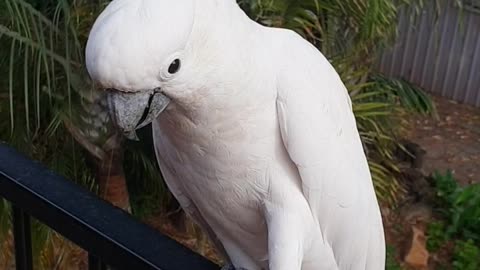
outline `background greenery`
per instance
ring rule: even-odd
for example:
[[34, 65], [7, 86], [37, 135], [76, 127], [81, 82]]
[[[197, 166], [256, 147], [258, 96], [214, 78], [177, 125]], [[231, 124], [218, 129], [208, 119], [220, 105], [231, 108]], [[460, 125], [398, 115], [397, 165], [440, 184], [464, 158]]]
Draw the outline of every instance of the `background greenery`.
[[[162, 182], [152, 151], [151, 139], [148, 130], [141, 133], [142, 143], [114, 140], [116, 132], [108, 119], [100, 119], [95, 112], [103, 110], [99, 106], [100, 94], [95, 92], [85, 72], [83, 54], [88, 32], [95, 18], [104, 7], [107, 1], [89, 0], [0, 0], [0, 140], [5, 141], [64, 176], [90, 188], [94, 191], [98, 189], [92, 164], [99, 163], [108, 149], [119, 149], [126, 154], [123, 159], [131, 200], [133, 215], [145, 217], [160, 209], [166, 209], [171, 197]], [[392, 154], [398, 146], [397, 132], [401, 127], [400, 117], [407, 113], [419, 113], [434, 114], [435, 108], [427, 95], [406, 81], [388, 78], [375, 73], [375, 62], [383, 47], [391, 45], [396, 35], [398, 10], [403, 6], [412, 5], [420, 8], [424, 1], [394, 0], [240, 0], [239, 3], [251, 18], [265, 25], [293, 29], [318, 47], [334, 65], [349, 90], [363, 143], [367, 153], [377, 194], [383, 204], [394, 205], [402, 190], [395, 176], [398, 171]], [[35, 230], [41, 231], [35, 241], [40, 266], [47, 270], [51, 263], [44, 259], [56, 238], [52, 232], [35, 223]], [[8, 235], [9, 219], [8, 205], [0, 200], [0, 245]]]
[[452, 173], [449, 171], [443, 174], [437, 172], [433, 177], [436, 194], [435, 200], [436, 204], [435, 210], [437, 216], [437, 220], [429, 224], [427, 233], [428, 237], [427, 247], [429, 251], [434, 252], [453, 244], [453, 249], [452, 268], [456, 270], [464, 269], [469, 270], [480, 269], [480, 184], [473, 184], [465, 187], [459, 186], [458, 182], [454, 179]]

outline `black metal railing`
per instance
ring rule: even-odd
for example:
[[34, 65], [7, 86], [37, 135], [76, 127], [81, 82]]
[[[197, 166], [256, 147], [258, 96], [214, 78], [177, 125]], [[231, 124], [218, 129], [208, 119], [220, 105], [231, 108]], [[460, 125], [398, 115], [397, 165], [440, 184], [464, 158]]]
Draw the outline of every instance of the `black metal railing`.
[[149, 227], [135, 220], [125, 212], [112, 206], [76, 184], [61, 177], [50, 171], [40, 164], [27, 158], [4, 144], [0, 143], [0, 196], [12, 203], [16, 267], [17, 270], [29, 270], [33, 268], [30, 223], [30, 216], [34, 217], [84, 249], [89, 253], [89, 269], [106, 269], [107, 265], [115, 269], [137, 270], [148, 269], [177, 270], [184, 269], [215, 270], [219, 267], [171, 239], [161, 234]]

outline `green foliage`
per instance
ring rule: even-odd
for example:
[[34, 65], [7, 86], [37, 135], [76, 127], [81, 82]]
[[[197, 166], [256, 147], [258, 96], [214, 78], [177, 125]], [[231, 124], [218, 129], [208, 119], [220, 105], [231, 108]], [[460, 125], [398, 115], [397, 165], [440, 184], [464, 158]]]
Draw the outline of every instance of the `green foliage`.
[[386, 250], [386, 262], [385, 269], [388, 270], [402, 270], [402, 268], [397, 261], [395, 257], [396, 251], [394, 247], [389, 245], [387, 245]]
[[440, 200], [444, 207], [450, 207], [452, 204], [453, 200], [452, 196], [459, 188], [459, 186], [456, 180], [454, 179], [451, 171], [448, 171], [443, 175], [438, 172], [434, 172], [434, 182], [436, 189], [436, 194], [440, 199]]
[[450, 171], [443, 175], [435, 172], [434, 179], [438, 197], [440, 200], [441, 211], [448, 220], [448, 225], [445, 232], [450, 236], [459, 236], [468, 239], [472, 239], [478, 244], [480, 244], [480, 184], [474, 184], [464, 187], [459, 186], [453, 177]]
[[453, 261], [452, 265], [454, 270], [476, 270], [480, 269], [480, 247], [474, 244], [473, 240], [470, 239], [465, 241], [461, 240], [455, 241], [455, 247], [453, 257]]
[[389, 103], [393, 104], [397, 103], [407, 110], [417, 113], [431, 115], [436, 115], [436, 109], [434, 104], [429, 96], [421, 89], [409, 82], [403, 79], [399, 79], [389, 78], [379, 74], [372, 75], [372, 80], [376, 83], [382, 85], [382, 87], [385, 91], [386, 95], [385, 96]]
[[41, 255], [44, 249], [44, 247], [51, 238], [53, 233], [53, 231], [51, 230], [36, 219], [32, 219], [31, 227], [32, 243], [32, 249], [34, 261], [35, 265], [40, 265]]
[[393, 159], [393, 152], [395, 148], [394, 132], [395, 128], [392, 124], [391, 119], [394, 107], [382, 100], [384, 92], [377, 84], [371, 84], [356, 93], [351, 94], [353, 110], [357, 121], [357, 125], [369, 159], [369, 163], [372, 174], [373, 181], [379, 198], [393, 204], [400, 190], [399, 183], [393, 179], [392, 171], [398, 171]]
[[[86, 152], [75, 140], [76, 131], [90, 132], [98, 115], [91, 115], [91, 110], [95, 105], [96, 100], [91, 83], [85, 71], [83, 60], [84, 46], [89, 30], [96, 16], [104, 8], [100, 1], [81, 0], [71, 1], [64, 0], [48, 1], [3, 0], [0, 4], [0, 140], [5, 141], [30, 157], [41, 162], [57, 173], [85, 186], [93, 191], [97, 189]], [[149, 189], [149, 200], [140, 204], [140, 207], [151, 208], [148, 204], [159, 205], [164, 197], [168, 197], [162, 183], [155, 165], [155, 159], [137, 151], [132, 160], [127, 153], [127, 160], [131, 167], [144, 169], [140, 183]], [[35, 263], [39, 269], [43, 269], [39, 259], [46, 254], [52, 254], [54, 249], [52, 231], [38, 222], [33, 222], [32, 226]], [[1, 254], [7, 252], [3, 247], [10, 225], [10, 211], [5, 202], [0, 199], [0, 258], [7, 258]], [[101, 134], [100, 139], [90, 142], [92, 146], [106, 144], [106, 138], [112, 134], [112, 126], [106, 125], [96, 129]], [[69, 247], [62, 244], [61, 248]]]
[[436, 190], [437, 204], [438, 210], [443, 217], [444, 222], [434, 222], [429, 225], [427, 234], [428, 238], [427, 247], [430, 251], [435, 251], [448, 241], [454, 239], [455, 247], [453, 253], [452, 269], [465, 269], [469, 270], [480, 269], [480, 184], [474, 184], [469, 186], [461, 187], [455, 180], [451, 172], [447, 170], [446, 174], [434, 173], [434, 182]]
[[[368, 55], [387, 43], [395, 36], [397, 12], [397, 5], [396, 1], [372, 0], [362, 0], [358, 1], [350, 0], [325, 0], [321, 1], [315, 0], [304, 1], [286, 0], [244, 0], [240, 1], [252, 18], [266, 25], [292, 29], [310, 40], [321, 49], [324, 54], [330, 57], [340, 56], [342, 59], [346, 56], [358, 57], [356, 61], [363, 55]], [[374, 59], [370, 58], [365, 60], [370, 61]]]
[[427, 249], [432, 252], [434, 252], [438, 250], [441, 246], [443, 246], [448, 239], [448, 235], [445, 232], [445, 223], [438, 221], [434, 221], [436, 222], [431, 222], [428, 226], [427, 233], [428, 237], [427, 242]]

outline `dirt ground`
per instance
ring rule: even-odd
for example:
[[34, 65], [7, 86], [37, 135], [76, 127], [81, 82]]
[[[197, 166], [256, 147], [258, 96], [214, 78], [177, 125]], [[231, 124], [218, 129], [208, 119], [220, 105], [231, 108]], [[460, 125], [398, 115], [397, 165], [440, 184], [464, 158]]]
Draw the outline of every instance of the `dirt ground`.
[[[432, 96], [437, 108], [437, 117], [425, 116], [410, 116], [405, 119], [407, 125], [401, 136], [419, 145], [425, 152], [420, 169], [424, 177], [437, 171], [444, 174], [446, 170], [451, 170], [456, 180], [463, 185], [474, 183], [480, 183], [480, 109], [439, 97]], [[408, 248], [411, 237], [411, 227], [416, 226], [425, 231], [427, 225], [431, 220], [433, 210], [430, 205], [412, 200], [413, 194], [409, 193], [397, 209], [382, 208], [384, 221], [387, 243], [396, 249], [396, 259], [402, 265], [402, 269], [413, 269], [404, 264], [403, 259]], [[438, 251], [430, 254], [428, 269], [438, 269], [438, 266], [450, 262], [451, 251], [453, 247], [450, 243]], [[415, 182], [420, 183], [420, 178], [415, 178]], [[418, 218], [425, 220], [417, 224]], [[417, 189], [417, 185], [409, 188]]]
[[422, 168], [427, 175], [436, 171], [444, 172], [447, 170], [451, 170], [457, 181], [463, 184], [480, 183], [480, 108], [476, 108], [443, 98], [439, 97], [433, 97], [437, 107], [438, 119], [434, 119], [426, 116], [416, 116], [409, 120], [406, 137], [410, 140], [418, 144], [427, 152], [424, 160], [424, 164]]

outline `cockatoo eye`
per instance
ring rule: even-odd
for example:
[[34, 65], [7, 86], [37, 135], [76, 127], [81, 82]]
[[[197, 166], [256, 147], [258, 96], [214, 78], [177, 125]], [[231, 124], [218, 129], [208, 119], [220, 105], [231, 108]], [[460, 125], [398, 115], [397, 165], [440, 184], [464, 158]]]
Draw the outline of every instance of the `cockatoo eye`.
[[171, 74], [177, 73], [180, 68], [181, 64], [180, 65], [180, 61], [179, 59], [175, 59], [170, 65], [168, 69], [168, 72]]

